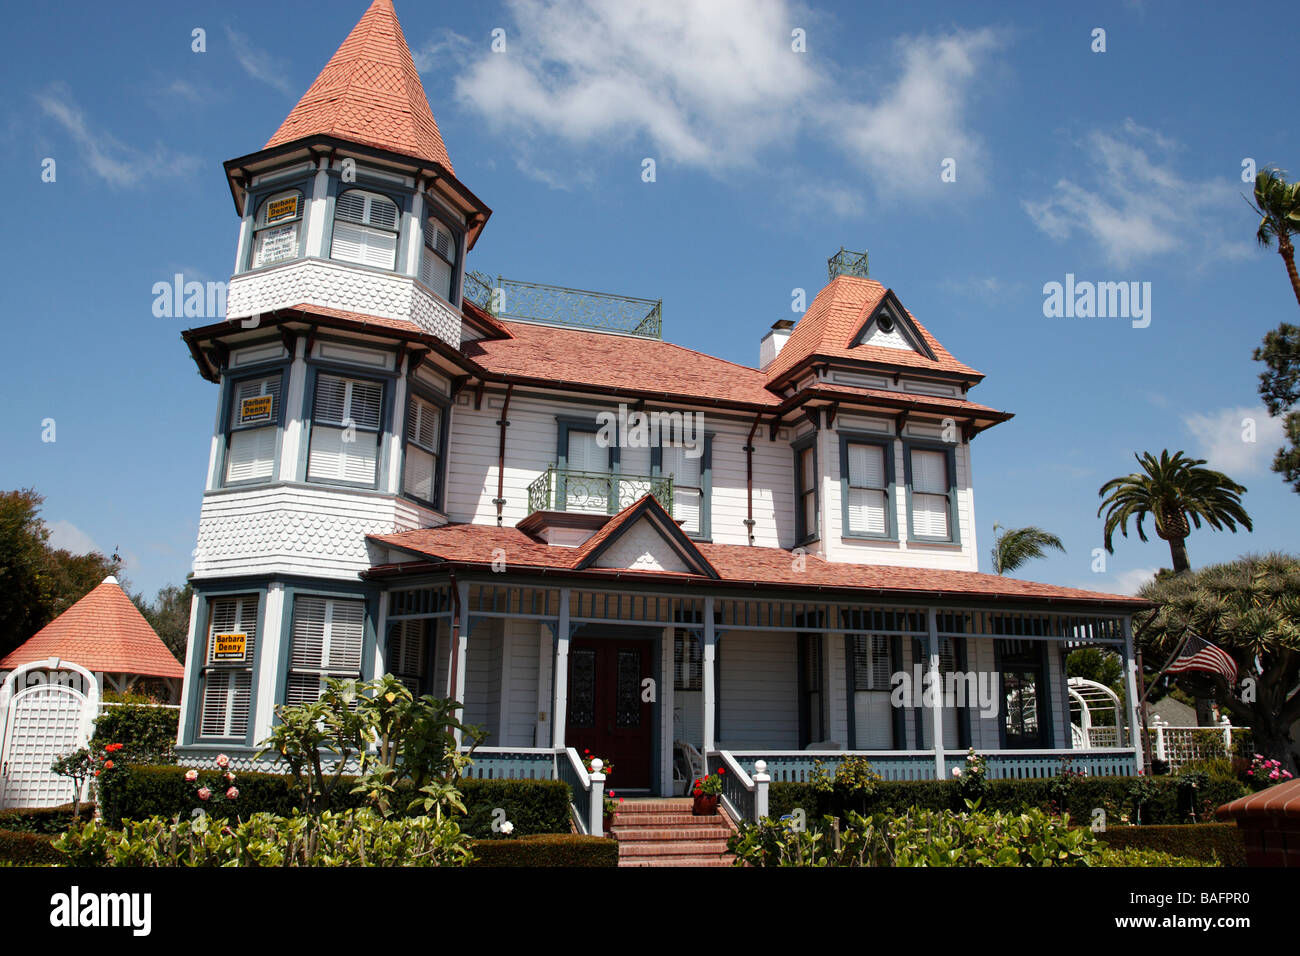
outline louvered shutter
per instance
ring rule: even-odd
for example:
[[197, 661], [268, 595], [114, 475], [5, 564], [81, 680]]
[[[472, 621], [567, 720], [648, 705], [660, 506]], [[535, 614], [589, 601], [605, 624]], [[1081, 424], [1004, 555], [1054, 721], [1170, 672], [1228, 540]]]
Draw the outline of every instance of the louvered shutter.
[[[308, 467], [308, 478], [373, 484], [377, 473], [379, 429], [382, 417], [382, 386], [377, 383], [342, 378], [337, 376], [322, 374], [317, 377], [313, 408]], [[353, 441], [345, 441], [349, 425], [354, 430]]]
[[286, 685], [286, 703], [290, 705], [306, 703], [319, 698], [325, 677], [359, 678], [364, 634], [365, 607], [362, 601], [305, 597], [295, 598], [291, 632], [290, 671]]
[[336, 219], [359, 224], [365, 223], [365, 194], [356, 190], [350, 190], [340, 195], [336, 201]]
[[847, 444], [849, 479], [848, 483], [849, 529], [850, 533], [886, 534], [888, 529], [886, 485], [885, 449], [879, 445]]
[[[567, 471], [601, 475], [609, 474], [610, 449], [599, 445], [596, 432], [569, 431], [567, 443]], [[569, 476], [565, 481], [566, 493], [566, 510], [601, 513], [608, 511], [609, 490], [608, 484], [596, 479]]]
[[912, 490], [913, 530], [918, 537], [949, 537], [947, 456], [940, 451], [912, 450]]
[[[237, 382], [232, 390], [232, 404], [230, 418], [230, 433], [227, 451], [226, 482], [265, 480], [273, 476], [275, 458], [277, 425], [283, 376], [277, 375]], [[269, 414], [260, 414], [255, 418], [245, 419], [245, 401], [264, 396], [271, 397]]]
[[421, 694], [424, 675], [427, 643], [425, 622], [418, 620], [408, 620], [393, 623], [387, 665], [387, 669], [416, 695]]
[[436, 219], [427, 219], [425, 225], [425, 244], [421, 265], [421, 281], [432, 290], [444, 298], [449, 298], [456, 257], [456, 243], [450, 232]]
[[702, 471], [703, 455], [692, 457], [686, 448], [678, 446], [667, 446], [662, 448], [661, 473], [674, 476], [674, 500], [673, 517], [682, 523], [683, 529], [689, 533], [699, 533], [701, 529], [702, 487]]
[[[218, 598], [211, 601], [206, 661], [211, 665], [204, 670], [199, 733], [204, 737], [244, 737], [247, 733], [251, 694], [251, 664], [255, 660], [257, 599], [254, 595], [234, 598]], [[213, 659], [215, 634], [242, 633], [246, 634], [245, 661], [241, 664], [224, 664]]]
[[331, 243], [331, 257], [337, 259], [391, 270], [395, 268], [398, 239], [397, 229], [399, 214], [396, 204], [384, 197], [356, 190], [348, 190], [336, 199], [334, 231]]
[[891, 668], [889, 638], [882, 635], [854, 635], [853, 640], [854, 662], [854, 686], [856, 690], [866, 690], [881, 691], [890, 689]]

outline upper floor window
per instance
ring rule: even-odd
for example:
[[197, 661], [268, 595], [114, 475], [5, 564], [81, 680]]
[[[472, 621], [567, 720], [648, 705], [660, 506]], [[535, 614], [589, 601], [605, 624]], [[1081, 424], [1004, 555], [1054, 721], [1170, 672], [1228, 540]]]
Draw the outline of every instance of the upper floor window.
[[253, 664], [257, 633], [258, 596], [254, 595], [213, 598], [209, 605], [209, 625], [201, 681], [199, 724], [199, 737], [228, 738], [244, 738], [247, 734], [250, 709]]
[[299, 190], [288, 190], [270, 196], [262, 202], [255, 217], [252, 262], [252, 269], [276, 262], [296, 258], [298, 254], [302, 219], [303, 196]]
[[436, 217], [428, 217], [424, 225], [424, 245], [420, 275], [421, 282], [444, 299], [451, 301], [456, 270], [458, 242], [455, 234]]
[[955, 484], [953, 472], [953, 455], [949, 450], [918, 447], [908, 447], [911, 536], [915, 538], [948, 541], [955, 541]]
[[274, 474], [283, 382], [283, 374], [277, 370], [273, 375], [240, 380], [232, 383], [229, 389], [231, 405], [228, 421], [225, 483], [269, 481]]
[[683, 530], [692, 535], [703, 534], [704, 495], [703, 448], [695, 449], [696, 453], [693, 457], [690, 449], [680, 445], [664, 445], [661, 449], [661, 474], [673, 476], [673, 518], [681, 523]]
[[842, 444], [842, 476], [845, 500], [844, 514], [845, 536], [893, 537], [893, 522], [890, 492], [893, 479], [892, 443], [846, 440]]
[[390, 270], [396, 269], [400, 215], [397, 205], [390, 199], [379, 194], [353, 188], [337, 196], [330, 258]]
[[360, 679], [364, 638], [365, 604], [362, 600], [298, 596], [294, 598], [289, 666], [286, 684], [285, 702], [289, 705], [309, 703], [318, 699], [323, 690], [325, 679]]
[[307, 472], [307, 479], [345, 482], [373, 486], [377, 478], [378, 457], [381, 434], [383, 385], [377, 382], [323, 373], [317, 375], [314, 392]]
[[815, 445], [812, 439], [808, 439], [805, 444], [795, 447], [796, 538], [799, 543], [817, 537], [818, 526], [817, 466]]
[[406, 443], [403, 482], [404, 493], [435, 507], [440, 507], [440, 467], [443, 408], [417, 394], [408, 396], [405, 425], [405, 439]]

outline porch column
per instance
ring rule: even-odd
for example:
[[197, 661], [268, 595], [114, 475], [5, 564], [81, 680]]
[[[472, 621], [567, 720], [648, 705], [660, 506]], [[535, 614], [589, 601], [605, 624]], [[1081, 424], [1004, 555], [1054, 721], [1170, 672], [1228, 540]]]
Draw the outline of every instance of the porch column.
[[[456, 638], [451, 649], [454, 658], [451, 679], [454, 683], [451, 689], [454, 700], [462, 704], [462, 708], [459, 712], [463, 720], [464, 715], [468, 636], [471, 626], [469, 602], [469, 582], [461, 581], [457, 583], [459, 598], [459, 625], [456, 631]], [[458, 748], [462, 742], [462, 733], [458, 730], [454, 734]]]
[[714, 620], [714, 599], [707, 596], [704, 600], [703, 660], [702, 665], [703, 693], [703, 745], [706, 754], [715, 748], [715, 711], [717, 691], [715, 686], [716, 634]]
[[927, 648], [929, 659], [929, 670], [932, 676], [932, 705], [933, 743], [935, 754], [936, 780], [942, 781], [945, 776], [945, 762], [943, 732], [943, 690], [940, 672], [939, 641], [937, 627], [937, 610], [931, 606], [928, 610], [928, 625]]
[[557, 749], [565, 747], [565, 727], [567, 719], [567, 697], [568, 655], [570, 639], [570, 589], [562, 588], [560, 592], [560, 603], [555, 642], [554, 669], [555, 673], [554, 690], [554, 701], [552, 709], [552, 746]]
[[1123, 646], [1126, 698], [1126, 716], [1130, 731], [1129, 745], [1133, 747], [1137, 769], [1140, 773], [1144, 768], [1144, 757], [1140, 735], [1143, 731], [1140, 716], [1141, 711], [1138, 691], [1136, 663], [1134, 654], [1131, 618], [1126, 615], [1122, 620], [1124, 642]]

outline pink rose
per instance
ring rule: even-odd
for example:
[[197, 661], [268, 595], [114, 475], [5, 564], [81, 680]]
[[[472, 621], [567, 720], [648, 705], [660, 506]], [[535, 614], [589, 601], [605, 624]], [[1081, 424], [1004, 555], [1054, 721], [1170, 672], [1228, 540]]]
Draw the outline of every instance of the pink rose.
[[225, 794], [226, 798], [230, 800], [234, 800], [238, 797], [239, 793], [238, 789], [232, 786], [233, 787], [228, 788]]
[[185, 773], [185, 780], [190, 783], [196, 782], [198, 775], [197, 770], [191, 769]]
[[224, 776], [228, 783], [233, 783], [235, 779], [235, 775], [231, 772], [227, 772]]
[[211, 797], [211, 792], [207, 787], [203, 787], [198, 790], [198, 795], [201, 800], [207, 801]]
[[227, 767], [229, 763], [229, 759], [227, 755], [223, 754], [219, 754], [216, 759], [216, 764], [218, 767], [223, 769]]

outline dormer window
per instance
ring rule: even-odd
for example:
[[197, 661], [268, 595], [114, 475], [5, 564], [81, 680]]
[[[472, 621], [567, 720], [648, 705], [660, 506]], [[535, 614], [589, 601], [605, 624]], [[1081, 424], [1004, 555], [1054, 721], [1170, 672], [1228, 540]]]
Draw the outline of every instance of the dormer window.
[[392, 271], [396, 268], [400, 214], [397, 206], [391, 199], [379, 194], [352, 188], [340, 194], [336, 200], [335, 217], [331, 247], [331, 258]]
[[457, 236], [436, 217], [429, 217], [424, 223], [424, 246], [421, 264], [420, 281], [445, 300], [451, 301], [456, 268], [458, 245]]
[[277, 262], [297, 258], [299, 251], [303, 200], [302, 193], [296, 190], [288, 190], [270, 196], [262, 202], [255, 217], [252, 268], [257, 268]]

